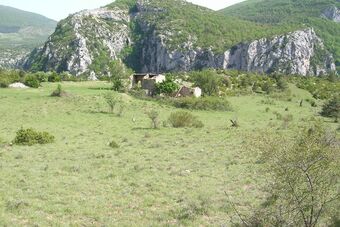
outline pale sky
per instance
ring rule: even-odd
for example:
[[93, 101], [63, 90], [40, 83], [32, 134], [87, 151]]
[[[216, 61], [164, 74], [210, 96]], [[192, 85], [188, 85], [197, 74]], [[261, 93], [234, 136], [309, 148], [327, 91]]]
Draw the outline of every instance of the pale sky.
[[[59, 20], [64, 18], [71, 14], [79, 11], [85, 9], [91, 9], [100, 7], [113, 2], [113, 0], [0, 0], [0, 5], [5, 5], [10, 6], [24, 10], [41, 14], [55, 20]], [[200, 5], [216, 10], [221, 9], [239, 2], [241, 2], [244, 0], [186, 0], [196, 4]]]

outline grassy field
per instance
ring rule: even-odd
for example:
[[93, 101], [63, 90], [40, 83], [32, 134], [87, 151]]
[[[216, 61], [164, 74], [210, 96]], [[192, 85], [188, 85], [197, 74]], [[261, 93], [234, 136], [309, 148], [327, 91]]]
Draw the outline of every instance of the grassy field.
[[[17, 90], [13, 89], [0, 89], [0, 138], [9, 144], [13, 140], [18, 129], [31, 127], [38, 130], [47, 131], [54, 135], [56, 139], [54, 144], [30, 146], [0, 145], [0, 226], [140, 226], [179, 225], [200, 226], [229, 224], [234, 212], [228, 203], [229, 198], [241, 207], [258, 204], [264, 194], [259, 188], [266, 178], [260, 174], [261, 165], [254, 154], [245, 148], [245, 144], [261, 131], [269, 128], [274, 131], [290, 134], [302, 125], [307, 124], [310, 117], [317, 117], [321, 107], [313, 108], [305, 101], [303, 107], [298, 106], [301, 99], [312, 98], [309, 93], [292, 86], [292, 101], [283, 101], [260, 95], [233, 97], [228, 98], [234, 110], [230, 112], [196, 111], [192, 112], [206, 125], [200, 129], [178, 129], [165, 127], [155, 130], [150, 128], [151, 124], [145, 112], [149, 110], [159, 110], [162, 122], [176, 109], [153, 102], [135, 99], [125, 94], [121, 94], [127, 107], [121, 118], [109, 113], [103, 96], [110, 85], [104, 82], [62, 83], [69, 96], [60, 98], [48, 97], [58, 84], [49, 83], [38, 89]], [[283, 115], [292, 114], [293, 120], [287, 129], [279, 129], [283, 122], [275, 117], [275, 111]], [[237, 119], [240, 124], [239, 128], [230, 128], [230, 119]], [[114, 149], [108, 145], [114, 139], [121, 147]], [[328, 119], [322, 119], [331, 127], [339, 127]]]

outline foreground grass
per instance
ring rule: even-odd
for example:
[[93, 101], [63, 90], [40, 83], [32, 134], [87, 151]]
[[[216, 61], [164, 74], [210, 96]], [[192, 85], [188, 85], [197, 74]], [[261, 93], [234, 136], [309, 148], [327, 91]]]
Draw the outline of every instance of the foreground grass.
[[[301, 124], [307, 124], [309, 118], [317, 115], [319, 108], [313, 108], [306, 103], [299, 108], [300, 99], [311, 98], [308, 92], [292, 87], [293, 95], [291, 101], [270, 100], [263, 96], [242, 96], [229, 98], [234, 110], [233, 112], [193, 111], [206, 126], [201, 129], [178, 129], [162, 127], [159, 131], [151, 129], [151, 123], [144, 112], [155, 109], [160, 112], [161, 120], [166, 120], [174, 108], [136, 99], [124, 94], [122, 96], [126, 104], [126, 109], [122, 117], [107, 113], [108, 109], [102, 96], [107, 92], [108, 84], [101, 82], [86, 82], [82, 83], [64, 83], [63, 88], [71, 95], [61, 98], [48, 97], [57, 84], [46, 84], [40, 89], [17, 90], [0, 89], [0, 137], [8, 143], [14, 139], [17, 129], [30, 127], [51, 133], [57, 139], [54, 144], [29, 146], [0, 146], [0, 225], [37, 225], [41, 226], [52, 225], [95, 225], [140, 226], [182, 224], [194, 226], [201, 225], [216, 225], [229, 224], [233, 211], [228, 204], [225, 192], [240, 206], [256, 205], [264, 195], [258, 188], [265, 180], [258, 171], [262, 164], [243, 146], [253, 135], [266, 128], [279, 129], [283, 120], [278, 120], [273, 113], [291, 114], [295, 117], [284, 132], [289, 134]], [[231, 128], [229, 119], [238, 119], [241, 128]], [[114, 149], [108, 145], [113, 139], [121, 147]], [[326, 122], [332, 127], [337, 127], [330, 122]]]

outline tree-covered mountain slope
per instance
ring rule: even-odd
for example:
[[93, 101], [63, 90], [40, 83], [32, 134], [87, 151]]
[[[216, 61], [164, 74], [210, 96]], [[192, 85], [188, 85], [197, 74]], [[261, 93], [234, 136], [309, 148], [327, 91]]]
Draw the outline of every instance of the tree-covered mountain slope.
[[326, 47], [334, 56], [338, 71], [340, 70], [340, 0], [287, 0], [283, 1], [271, 0], [248, 0], [246, 1], [219, 11], [225, 15], [258, 23], [265, 25], [270, 25], [279, 27], [281, 26], [286, 27], [287, 25], [294, 26], [304, 26], [313, 27], [317, 35], [323, 39]]
[[0, 66], [5, 67], [10, 67], [14, 66], [19, 59], [36, 47], [42, 44], [47, 38], [51, 34], [52, 34], [57, 23], [57, 22], [47, 18], [38, 14], [28, 12], [17, 9], [11, 7], [5, 6], [0, 5]]
[[[317, 37], [312, 28], [298, 24], [287, 24], [283, 26], [256, 23], [234, 17], [225, 16], [217, 12], [180, 0], [118, 0], [113, 3], [100, 9], [83, 11], [70, 16], [58, 24], [56, 31], [42, 48], [34, 50], [26, 61], [24, 67], [31, 70], [45, 70], [68, 71], [76, 75], [86, 74], [84, 75], [99, 76], [109, 74], [107, 65], [111, 60], [119, 58], [136, 71], [149, 72], [185, 71], [209, 67], [216, 68], [228, 68], [269, 73], [276, 71], [286, 73], [308, 75], [319, 75], [333, 70], [332, 57], [324, 48], [322, 40]], [[317, 54], [322, 54], [324, 58], [318, 59]], [[301, 37], [306, 37], [302, 41]]]

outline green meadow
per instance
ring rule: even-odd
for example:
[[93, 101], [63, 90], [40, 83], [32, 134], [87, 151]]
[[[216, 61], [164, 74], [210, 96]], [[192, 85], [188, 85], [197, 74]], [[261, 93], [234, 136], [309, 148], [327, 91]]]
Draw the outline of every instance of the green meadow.
[[[165, 123], [170, 114], [178, 109], [155, 101], [141, 100], [125, 94], [119, 94], [126, 105], [121, 117], [110, 112], [103, 96], [108, 92], [111, 85], [105, 82], [62, 82], [62, 87], [69, 94], [64, 97], [50, 97], [51, 92], [57, 87], [57, 83], [44, 83], [39, 89], [0, 89], [0, 226], [157, 226], [174, 225], [197, 226], [229, 226], [236, 216], [230, 200], [244, 211], [260, 203], [264, 196], [264, 192], [260, 187], [266, 183], [265, 174], [261, 171], [262, 163], [258, 158], [255, 147], [259, 135], [270, 136], [273, 132], [293, 137], [297, 131], [315, 119], [321, 119], [328, 128], [336, 129], [340, 126], [331, 119], [319, 117], [322, 101], [317, 100], [317, 107], [313, 107], [306, 101], [300, 106], [301, 100], [312, 99], [311, 94], [290, 84], [291, 98], [287, 99], [260, 94], [228, 97], [233, 110], [228, 112], [216, 111], [190, 111], [204, 123], [204, 128], [172, 128]], [[21, 146], [11, 144], [19, 128], [33, 128], [40, 131], [46, 131], [55, 136], [55, 143], [43, 145]], [[161, 124], [160, 129], [152, 129], [150, 120], [146, 114], [150, 110], [158, 110]], [[277, 115], [291, 115], [292, 119], [283, 127], [284, 122]], [[231, 126], [230, 120], [237, 120], [240, 126], [236, 128]], [[118, 149], [108, 146], [113, 140], [119, 145]]]

